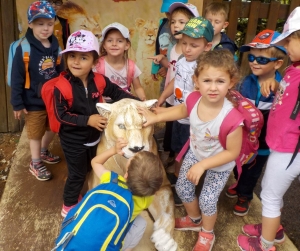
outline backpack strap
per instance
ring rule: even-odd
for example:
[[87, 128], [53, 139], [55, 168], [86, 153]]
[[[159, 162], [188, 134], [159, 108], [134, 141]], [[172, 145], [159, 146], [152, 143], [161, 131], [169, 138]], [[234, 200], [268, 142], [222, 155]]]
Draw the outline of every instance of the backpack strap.
[[134, 79], [135, 63], [133, 60], [129, 59], [127, 61], [127, 83], [128, 91], [130, 91], [131, 87], [131, 85]]
[[96, 73], [94, 71], [94, 80], [97, 88], [100, 95], [99, 100], [99, 102], [103, 102], [103, 97], [102, 95], [104, 91], [104, 89], [106, 86], [106, 82], [104, 76], [102, 74]]
[[23, 37], [20, 42], [20, 44], [22, 48], [23, 56], [23, 60], [25, 68], [25, 89], [29, 89], [30, 87], [30, 82], [29, 69], [30, 51], [30, 45], [26, 37]]
[[103, 56], [99, 58], [99, 63], [97, 65], [97, 72], [103, 75], [105, 75], [105, 63], [104, 56]]
[[[193, 91], [195, 92], [191, 92], [186, 99], [186, 104], [189, 117], [193, 108], [201, 96], [201, 93], [198, 91]], [[189, 138], [179, 153], [176, 158], [176, 161], [180, 162], [182, 158], [187, 151], [190, 144], [190, 138]]]

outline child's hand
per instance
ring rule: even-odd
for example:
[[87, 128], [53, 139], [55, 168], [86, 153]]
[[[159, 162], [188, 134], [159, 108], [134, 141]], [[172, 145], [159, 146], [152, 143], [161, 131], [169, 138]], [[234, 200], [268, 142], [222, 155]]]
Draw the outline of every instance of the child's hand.
[[162, 113], [166, 111], [167, 108], [163, 107], [155, 107], [150, 110], [156, 114]]
[[151, 74], [151, 77], [153, 81], [158, 81], [158, 79], [157, 74]]
[[274, 92], [276, 92], [279, 86], [279, 84], [274, 78], [270, 78], [265, 81], [261, 83], [261, 87], [260, 90], [263, 96], [268, 97], [270, 94], [270, 90]]
[[164, 57], [165, 59], [165, 56], [161, 54], [151, 57], [147, 58], [150, 59], [152, 59], [155, 64], [160, 64], [161, 61]]
[[115, 150], [117, 154], [121, 155], [125, 154], [124, 153], [122, 149], [127, 146], [128, 142], [128, 141], [123, 138], [118, 138], [115, 145]]
[[161, 77], [165, 78], [167, 74], [167, 69], [165, 67], [161, 67], [158, 71], [158, 73]]
[[87, 125], [88, 125], [95, 128], [100, 131], [102, 131], [106, 128], [107, 120], [106, 118], [101, 116], [98, 114], [94, 114], [90, 116], [88, 120]]
[[137, 107], [138, 113], [143, 115], [145, 117], [146, 121], [143, 125], [143, 127], [146, 127], [153, 124], [157, 122], [156, 119], [156, 115], [148, 109], [144, 107]]
[[193, 165], [187, 173], [187, 179], [195, 185], [197, 185], [198, 184], [201, 177], [205, 171], [202, 167], [201, 169], [201, 164], [200, 166], [198, 162], [197, 164]]
[[165, 103], [165, 99], [161, 96], [160, 96], [157, 102], [156, 107], [160, 107]]
[[21, 120], [22, 111], [23, 112], [25, 113], [23, 114], [28, 114], [27, 110], [25, 108], [23, 109], [18, 111], [14, 111], [14, 118], [20, 120]]

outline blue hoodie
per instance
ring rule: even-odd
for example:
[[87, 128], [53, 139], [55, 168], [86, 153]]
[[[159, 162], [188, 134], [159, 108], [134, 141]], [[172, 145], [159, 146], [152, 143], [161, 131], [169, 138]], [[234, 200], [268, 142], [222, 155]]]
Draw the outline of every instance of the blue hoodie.
[[39, 40], [34, 37], [32, 29], [29, 27], [25, 35], [30, 45], [30, 58], [29, 65], [30, 85], [30, 89], [25, 89], [25, 66], [23, 60], [23, 56], [22, 47], [19, 45], [16, 50], [12, 65], [11, 86], [11, 103], [15, 112], [26, 108], [27, 111], [35, 111], [46, 110], [44, 103], [41, 97], [41, 89], [43, 84], [47, 81], [58, 76], [63, 67], [63, 63], [56, 67], [56, 62], [58, 54], [59, 46], [57, 38], [53, 35], [48, 38], [51, 44], [50, 48], [45, 48]]

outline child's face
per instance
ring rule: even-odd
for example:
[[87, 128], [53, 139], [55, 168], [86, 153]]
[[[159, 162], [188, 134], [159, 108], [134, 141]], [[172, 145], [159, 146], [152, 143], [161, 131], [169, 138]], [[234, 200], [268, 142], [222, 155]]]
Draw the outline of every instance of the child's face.
[[[187, 22], [189, 21], [189, 18], [185, 15], [183, 13], [177, 12], [173, 14], [172, 13], [171, 19], [171, 23], [170, 28], [171, 26], [171, 32], [173, 35], [177, 32], [182, 30]], [[175, 36], [174, 36], [176, 40], [182, 39], [182, 34], [180, 34]]]
[[194, 83], [196, 88], [200, 91], [205, 102], [213, 103], [215, 105], [223, 105], [224, 99], [229, 89], [232, 88], [234, 84], [231, 80], [230, 76], [228, 72], [221, 68], [217, 68], [212, 66], [206, 66], [200, 73], [198, 77], [193, 76]]
[[29, 24], [29, 26], [33, 31], [35, 38], [42, 42], [48, 40], [49, 37], [53, 34], [55, 19], [39, 18], [38, 18]]
[[220, 34], [221, 31], [227, 27], [229, 23], [226, 21], [224, 15], [221, 13], [213, 14], [210, 12], [208, 12], [205, 17], [208, 21], [209, 20], [214, 28], [214, 35], [216, 35]]
[[211, 48], [212, 44], [206, 42], [205, 38], [192, 38], [184, 34], [183, 33], [182, 44], [182, 52], [187, 61], [190, 62], [195, 61], [198, 57], [203, 51], [209, 51]]
[[122, 35], [119, 30], [113, 30], [109, 31], [105, 38], [103, 44], [104, 42], [103, 46], [107, 53], [107, 54], [115, 57], [119, 56], [123, 56], [124, 52], [130, 48], [130, 44]]
[[[252, 62], [249, 61], [249, 65], [253, 74], [260, 78], [268, 78], [266, 77], [274, 78], [275, 71], [282, 65], [282, 60], [272, 61], [264, 65], [262, 64], [260, 64], [255, 60]], [[264, 49], [251, 48], [249, 54], [251, 54], [255, 57], [259, 57], [272, 58], [271, 53], [268, 51]]]
[[299, 38], [289, 36], [289, 37], [286, 38], [284, 42], [284, 47], [286, 48], [287, 52], [288, 55], [291, 61], [294, 62], [300, 61], [300, 49], [299, 51], [300, 45], [300, 39], [297, 39]]
[[89, 73], [95, 65], [94, 62], [93, 53], [91, 52], [75, 52], [70, 51], [68, 55], [67, 60], [67, 66], [68, 68], [74, 76], [79, 78], [84, 82], [86, 79]]

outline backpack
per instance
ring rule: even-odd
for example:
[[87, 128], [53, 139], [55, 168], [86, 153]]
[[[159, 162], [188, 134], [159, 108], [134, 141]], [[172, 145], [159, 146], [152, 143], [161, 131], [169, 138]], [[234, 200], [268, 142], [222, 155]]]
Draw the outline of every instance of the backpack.
[[[29, 43], [25, 36], [11, 43], [9, 48], [8, 59], [7, 73], [6, 80], [8, 86], [11, 86], [11, 76], [13, 60], [16, 50], [19, 45], [21, 45], [23, 54], [23, 60], [25, 67], [25, 89], [30, 89], [30, 78], [28, 68], [29, 67], [30, 53], [31, 48]], [[59, 46], [56, 64], [59, 65], [61, 61], [61, 55], [59, 54], [61, 50]]]
[[[134, 60], [128, 59], [127, 64], [128, 67], [127, 72], [127, 87], [123, 89], [126, 90], [130, 91], [132, 82], [134, 78], [135, 64]], [[99, 62], [96, 67], [96, 72], [101, 73], [99, 74], [105, 75], [105, 62], [104, 57], [100, 57], [99, 60]]]
[[[258, 108], [247, 99], [238, 92], [234, 90], [231, 90], [230, 93], [233, 99], [237, 103], [237, 107], [232, 109], [227, 115], [224, 119], [222, 123], [220, 128], [219, 139], [220, 143], [225, 150], [226, 148], [226, 141], [227, 135], [234, 131], [243, 121], [244, 124], [242, 138], [243, 136], [241, 151], [239, 155], [235, 161], [236, 163], [238, 174], [238, 181], [241, 174], [242, 169], [242, 165], [250, 163], [255, 159], [259, 146], [259, 142], [258, 138], [264, 123], [262, 114]], [[194, 91], [187, 97], [186, 102], [188, 112], [189, 116], [194, 106], [201, 96], [200, 91]], [[189, 146], [190, 140], [188, 140], [178, 155], [176, 159], [177, 161], [181, 161], [180, 160], [187, 150]], [[235, 188], [236, 183], [229, 188]]]
[[[72, 91], [72, 87], [68, 80], [64, 76], [67, 72], [62, 72], [59, 76], [48, 81], [43, 85], [41, 91], [41, 95], [46, 107], [49, 122], [51, 131], [58, 133], [60, 128], [60, 123], [57, 119], [55, 114], [54, 97], [54, 87], [58, 88], [66, 101], [68, 102], [69, 107], [71, 107], [73, 100]], [[106, 85], [106, 82], [102, 74], [93, 73], [95, 74], [94, 80], [96, 85], [99, 93], [100, 94], [100, 98], [99, 102], [102, 102], [102, 97], [103, 91]]]
[[118, 174], [111, 172], [111, 178], [109, 183], [103, 183], [88, 192], [80, 202], [75, 207], [71, 209], [62, 223], [61, 231], [55, 242], [56, 246], [52, 250], [62, 251], [63, 250], [69, 251], [73, 250], [106, 251], [117, 251], [121, 250], [121, 244], [129, 228], [133, 210], [133, 202], [132, 195], [128, 188], [121, 187], [118, 183], [127, 184], [118, 178]]

